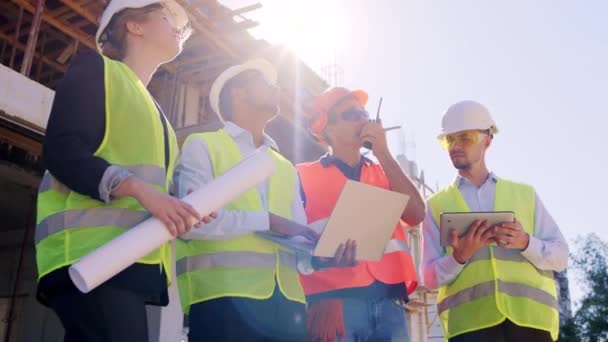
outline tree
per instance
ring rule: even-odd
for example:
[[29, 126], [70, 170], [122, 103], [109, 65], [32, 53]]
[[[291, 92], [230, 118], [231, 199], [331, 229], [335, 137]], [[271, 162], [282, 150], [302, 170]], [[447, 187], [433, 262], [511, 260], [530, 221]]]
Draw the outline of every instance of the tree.
[[585, 294], [577, 311], [572, 319], [564, 324], [560, 337], [560, 341], [582, 341], [587, 342], [608, 341], [608, 244], [594, 234], [590, 234], [584, 239], [578, 239], [576, 243], [577, 250], [571, 257], [572, 266], [582, 277], [582, 286]]

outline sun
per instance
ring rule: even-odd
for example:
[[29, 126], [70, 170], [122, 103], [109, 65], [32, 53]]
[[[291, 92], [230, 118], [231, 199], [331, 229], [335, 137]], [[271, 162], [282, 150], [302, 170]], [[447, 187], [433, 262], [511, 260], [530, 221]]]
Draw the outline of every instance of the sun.
[[319, 68], [326, 64], [343, 48], [342, 44], [346, 39], [348, 32], [348, 21], [343, 11], [337, 5], [337, 1], [327, 0], [298, 0], [267, 0], [262, 2], [263, 7], [259, 11], [259, 25], [256, 35], [274, 44], [281, 44], [285, 45], [295, 52], [298, 56], [313, 68]]

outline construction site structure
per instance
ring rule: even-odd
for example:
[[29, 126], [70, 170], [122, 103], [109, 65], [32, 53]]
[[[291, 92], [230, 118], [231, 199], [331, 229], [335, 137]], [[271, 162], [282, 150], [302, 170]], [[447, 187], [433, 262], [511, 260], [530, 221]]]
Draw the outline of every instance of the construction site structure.
[[[36, 193], [45, 167], [41, 157], [46, 124], [56, 88], [75, 55], [86, 49], [95, 49], [94, 36], [105, 4], [105, 0], [0, 0], [0, 339], [7, 342], [62, 341], [63, 333], [60, 323], [52, 312], [38, 303], [35, 297], [37, 280], [33, 236], [36, 212]], [[269, 125], [267, 132], [277, 141], [282, 153], [294, 163], [316, 159], [327, 150], [309, 138], [300, 122], [306, 103], [326, 89], [329, 84], [286, 49], [252, 37], [247, 30], [258, 24], [244, 17], [246, 13], [261, 8], [259, 3], [236, 9], [229, 9], [215, 0], [176, 0], [188, 11], [194, 33], [185, 45], [183, 53], [173, 61], [161, 67], [147, 87], [163, 109], [181, 141], [190, 133], [218, 129], [221, 123], [209, 107], [208, 98], [211, 83], [226, 67], [251, 58], [265, 57], [277, 67], [282, 94], [280, 116]], [[408, 303], [409, 329], [414, 341], [441, 339], [435, 308], [435, 292], [420, 286]], [[398, 159], [426, 197], [433, 192], [424, 179], [424, 173], [402, 154]], [[421, 260], [420, 227], [407, 230], [416, 266]], [[160, 314], [156, 307], [149, 310], [151, 342], [159, 341]], [[340, 83], [341, 71], [327, 71], [326, 79], [335, 85]]]
[[[436, 304], [437, 290], [426, 288], [422, 282], [422, 276], [420, 267], [422, 260], [422, 248], [421, 225], [406, 228], [411, 255], [416, 268], [418, 279], [418, 286], [414, 293], [410, 294], [409, 302], [406, 306], [407, 321], [409, 326], [410, 338], [411, 342], [440, 341], [444, 341], [444, 337], [437, 313]], [[409, 176], [417, 187], [421, 194], [425, 199], [432, 195], [436, 190], [432, 189], [426, 182], [424, 172], [425, 171], [419, 170], [416, 161], [408, 159], [408, 155], [412, 155], [413, 141], [405, 139], [404, 133], [400, 132], [402, 140], [396, 158], [404, 172]]]
[[321, 75], [327, 84], [332, 87], [342, 86], [344, 77], [344, 70], [338, 62], [337, 51], [334, 49], [326, 64], [321, 67]]
[[[41, 157], [44, 134], [56, 88], [75, 55], [84, 50], [97, 48], [94, 38], [106, 0], [0, 0], [0, 341], [62, 341], [63, 331], [57, 317], [35, 300], [37, 279], [33, 238], [36, 210], [36, 192], [45, 167]], [[218, 129], [222, 125], [208, 104], [208, 94], [212, 81], [227, 67], [251, 58], [265, 58], [276, 66], [281, 93], [280, 114], [266, 130], [277, 142], [283, 154], [294, 163], [316, 159], [327, 150], [310, 139], [298, 123], [305, 103], [326, 89], [328, 84], [287, 49], [253, 38], [247, 30], [256, 26], [257, 22], [246, 18], [246, 14], [261, 7], [259, 3], [236, 9], [227, 8], [215, 0], [176, 0], [185, 8], [189, 16], [193, 34], [185, 44], [183, 53], [173, 61], [162, 66], [155, 74], [148, 87], [175, 129], [180, 142], [191, 133]], [[150, 334], [153, 342], [159, 339], [160, 313], [153, 307], [150, 311]]]

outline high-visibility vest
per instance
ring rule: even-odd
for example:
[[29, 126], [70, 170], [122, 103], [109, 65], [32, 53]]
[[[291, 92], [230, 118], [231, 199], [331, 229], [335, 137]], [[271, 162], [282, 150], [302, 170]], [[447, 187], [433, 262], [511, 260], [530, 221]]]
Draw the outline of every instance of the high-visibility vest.
[[[495, 326], [507, 319], [518, 325], [548, 331], [554, 340], [558, 338], [559, 322], [559, 311], [556, 287], [553, 272], [539, 270], [517, 250], [504, 248], [493, 245], [485, 248], [476, 253], [453, 282], [440, 287], [437, 302], [438, 310], [445, 336], [448, 339], [461, 334]], [[496, 184], [494, 211], [513, 211], [524, 229], [531, 237], [535, 233], [535, 190], [530, 186], [499, 179]], [[471, 212], [455, 183], [429, 198], [429, 204], [436, 222], [439, 222], [441, 212]], [[452, 253], [452, 249], [447, 247], [447, 254]]]
[[[377, 262], [371, 261], [361, 261], [355, 267], [331, 268], [314, 272], [309, 275], [301, 275], [300, 279], [306, 294], [311, 295], [341, 289], [369, 286], [376, 280], [386, 284], [397, 284], [404, 283], [409, 294], [417, 287], [417, 277], [403, 228], [398, 224], [381, 260]], [[331, 214], [347, 179], [334, 164], [324, 168], [320, 161], [310, 163], [300, 164], [297, 167], [306, 196], [306, 209], [307, 219], [309, 223], [328, 218]], [[360, 182], [386, 189], [390, 189], [390, 184], [380, 165], [367, 163], [362, 166]]]
[[[254, 232], [239, 237], [223, 240], [195, 240], [179, 241], [177, 248], [177, 276], [183, 312], [189, 313], [190, 305], [222, 297], [241, 297], [257, 299], [268, 299], [273, 293], [277, 283], [284, 296], [293, 301], [304, 303], [305, 299], [298, 277], [296, 256], [293, 252], [271, 241], [258, 237]], [[292, 204], [295, 196], [301, 196], [295, 193], [296, 171], [292, 164], [278, 153], [269, 148], [269, 154], [273, 157], [276, 167], [275, 174], [269, 178], [268, 207], [270, 212], [288, 219], [292, 219]], [[185, 145], [193, 137], [200, 137], [206, 142], [214, 174], [217, 178], [243, 159], [236, 142], [222, 129], [218, 131], [194, 134], [187, 138]], [[263, 211], [264, 207], [259, 193], [256, 188], [252, 188], [223, 208], [227, 210], [242, 211]]]
[[[140, 179], [162, 192], [168, 192], [178, 151], [177, 140], [169, 122], [165, 119], [169, 142], [169, 168], [165, 169], [165, 142], [163, 126], [158, 108], [144, 85], [130, 68], [124, 63], [103, 57], [104, 67], [105, 114], [105, 134], [101, 144], [93, 155], [103, 159], [109, 163], [127, 169]], [[132, 197], [116, 198], [107, 204], [101, 201], [74, 191], [61, 183], [50, 173], [46, 171], [39, 188], [37, 206], [37, 224], [35, 232], [36, 256], [39, 278], [55, 270], [72, 264], [82, 257], [143, 221], [151, 215]], [[170, 245], [165, 244], [137, 262], [145, 264], [163, 264], [167, 273], [171, 272], [171, 256]]]

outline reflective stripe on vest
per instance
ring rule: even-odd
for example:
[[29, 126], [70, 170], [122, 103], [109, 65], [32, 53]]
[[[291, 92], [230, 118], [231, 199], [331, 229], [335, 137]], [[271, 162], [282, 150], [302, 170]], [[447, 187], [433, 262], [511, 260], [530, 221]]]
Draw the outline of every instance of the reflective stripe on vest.
[[411, 252], [409, 245], [406, 242], [399, 239], [391, 239], [388, 243], [385, 249], [384, 254], [387, 254], [395, 252], [402, 252], [410, 254]]
[[[48, 216], [38, 223], [35, 233], [35, 243], [37, 244], [42, 240], [50, 235], [54, 234], [66, 229], [77, 228], [92, 228], [106, 226], [114, 226], [126, 229], [132, 228], [139, 223], [148, 218], [150, 214], [146, 212], [122, 208], [104, 207], [75, 210], [68, 210], [55, 213]], [[133, 175], [149, 184], [158, 186], [162, 191], [166, 186], [166, 172], [164, 168], [152, 165], [139, 165], [137, 166], [120, 166], [133, 174]], [[55, 191], [64, 194], [68, 194], [71, 190], [59, 181], [47, 171], [44, 175], [39, 188], [39, 193], [43, 193], [49, 191]]]
[[[275, 254], [271, 254], [251, 252], [223, 252], [221, 253], [200, 254], [180, 259], [177, 261], [176, 270], [178, 276], [191, 271], [222, 267], [241, 268], [258, 268], [275, 269], [277, 260]], [[279, 253], [279, 258], [282, 265], [291, 268], [295, 269], [297, 261], [295, 255], [281, 250]]]
[[[557, 339], [559, 327], [559, 312], [556, 288], [553, 272], [538, 270], [519, 250], [507, 249], [494, 245], [482, 249], [475, 254], [455, 279], [450, 284], [439, 287], [438, 310], [445, 337], [449, 339], [464, 333], [491, 327], [507, 319], [518, 325], [551, 332], [552, 339]], [[500, 179], [496, 184], [494, 211], [513, 211], [525, 231], [533, 237], [535, 220], [534, 214], [535, 200], [535, 191], [529, 186]], [[435, 222], [439, 222], [440, 212], [471, 212], [455, 183], [449, 187], [435, 194], [428, 200]], [[448, 246], [445, 253], [449, 254], [453, 251]]]
[[73, 210], [63, 211], [46, 217], [37, 225], [35, 233], [35, 239], [36, 245], [45, 238], [61, 231], [73, 228], [93, 228], [107, 226], [113, 226], [127, 229], [131, 228], [147, 219], [151, 215], [146, 211], [137, 211], [121, 208], [115, 208], [102, 207], [83, 210]]
[[496, 289], [500, 292], [516, 297], [525, 297], [551, 307], [555, 308], [559, 310], [557, 299], [550, 294], [544, 291], [524, 284], [504, 282], [498, 278], [498, 280], [485, 282], [458, 292], [455, 294], [447, 297], [437, 304], [438, 310], [440, 314], [449, 309], [475, 300], [487, 296], [493, 296]]

